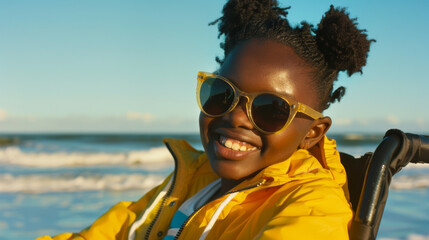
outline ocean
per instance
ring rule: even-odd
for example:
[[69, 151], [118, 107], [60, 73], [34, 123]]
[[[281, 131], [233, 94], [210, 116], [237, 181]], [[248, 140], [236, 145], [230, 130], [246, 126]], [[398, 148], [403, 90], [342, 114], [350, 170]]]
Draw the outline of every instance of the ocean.
[[[173, 169], [173, 160], [168, 151], [163, 145], [162, 138], [167, 137], [185, 139], [197, 149], [203, 149], [198, 134], [70, 134], [2, 134], [0, 138], [0, 239], [14, 240], [31, 239], [43, 235], [54, 235], [64, 232], [77, 232], [86, 227], [117, 202], [122, 201], [136, 201], [147, 191], [162, 181]], [[429, 167], [422, 165], [410, 165], [394, 176], [377, 239], [390, 240], [397, 239], [418, 240], [429, 239], [429, 175]], [[338, 150], [355, 156], [374, 151], [383, 136], [377, 135], [336, 134], [328, 136], [337, 140]]]

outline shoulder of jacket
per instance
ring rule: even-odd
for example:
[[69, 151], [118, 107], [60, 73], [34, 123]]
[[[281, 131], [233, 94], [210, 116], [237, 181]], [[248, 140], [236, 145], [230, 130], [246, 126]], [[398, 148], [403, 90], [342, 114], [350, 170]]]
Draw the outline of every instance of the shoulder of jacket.
[[317, 179], [309, 180], [310, 179], [293, 181], [280, 187], [278, 191], [280, 197], [277, 200], [277, 204], [283, 206], [288, 212], [292, 209], [302, 211], [308, 211], [308, 214], [315, 215], [321, 215], [330, 213], [351, 212], [351, 207], [342, 188], [334, 180], [326, 178]]

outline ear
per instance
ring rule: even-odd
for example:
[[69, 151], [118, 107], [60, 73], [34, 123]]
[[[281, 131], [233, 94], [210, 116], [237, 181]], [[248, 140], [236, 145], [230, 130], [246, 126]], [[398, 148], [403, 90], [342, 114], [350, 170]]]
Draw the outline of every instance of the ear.
[[321, 140], [330, 127], [332, 123], [332, 121], [330, 117], [322, 117], [324, 118], [317, 119], [313, 121], [308, 132], [304, 138], [301, 142], [299, 147], [302, 149], [309, 149], [311, 148]]

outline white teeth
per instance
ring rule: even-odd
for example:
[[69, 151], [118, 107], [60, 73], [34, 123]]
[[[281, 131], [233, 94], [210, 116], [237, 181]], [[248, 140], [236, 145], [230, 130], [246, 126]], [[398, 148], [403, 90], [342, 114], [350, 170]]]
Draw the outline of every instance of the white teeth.
[[232, 148], [232, 144], [233, 145], [231, 140], [226, 140], [225, 144], [224, 145], [228, 148]]
[[232, 146], [232, 149], [236, 151], [240, 149], [240, 145], [238, 143], [234, 143]]
[[[252, 146], [241, 145], [240, 142], [235, 141], [227, 138], [223, 136], [220, 136], [219, 142], [224, 146], [235, 151], [252, 151], [257, 149], [256, 147]], [[243, 144], [245, 144], [244, 142]]]

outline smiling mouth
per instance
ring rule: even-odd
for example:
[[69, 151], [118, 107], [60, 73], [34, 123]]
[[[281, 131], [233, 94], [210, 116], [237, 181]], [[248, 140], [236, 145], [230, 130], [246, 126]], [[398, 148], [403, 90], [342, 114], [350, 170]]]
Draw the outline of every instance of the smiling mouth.
[[258, 149], [259, 148], [249, 143], [240, 141], [235, 139], [229, 138], [225, 136], [221, 135], [219, 135], [218, 140], [219, 143], [223, 146], [229, 149], [236, 151], [246, 152], [250, 151], [254, 151]]

